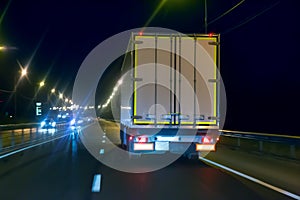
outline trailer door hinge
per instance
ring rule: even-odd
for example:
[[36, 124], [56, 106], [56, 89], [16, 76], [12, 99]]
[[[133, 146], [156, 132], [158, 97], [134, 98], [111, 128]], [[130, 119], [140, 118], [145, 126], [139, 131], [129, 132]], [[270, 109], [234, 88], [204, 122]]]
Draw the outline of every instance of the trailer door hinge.
[[209, 45], [213, 45], [217, 46], [220, 45], [220, 42], [208, 42]]
[[133, 81], [138, 82], [143, 81], [143, 78], [132, 78]]
[[137, 115], [130, 117], [133, 119], [142, 119], [144, 117]]
[[212, 83], [216, 83], [219, 82], [219, 79], [209, 79], [208, 82]]
[[219, 120], [219, 117], [213, 116], [209, 116], [208, 119], [211, 120]]
[[205, 120], [205, 115], [198, 115], [200, 116], [195, 116], [195, 120]]
[[133, 39], [132, 43], [137, 44], [142, 44], [143, 42], [144, 41], [134, 40]]

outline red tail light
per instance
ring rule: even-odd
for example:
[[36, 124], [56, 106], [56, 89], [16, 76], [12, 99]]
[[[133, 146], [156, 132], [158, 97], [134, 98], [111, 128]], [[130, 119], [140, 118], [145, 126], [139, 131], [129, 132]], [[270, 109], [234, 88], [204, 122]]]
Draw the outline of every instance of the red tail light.
[[209, 136], [204, 136], [206, 137], [202, 137], [202, 143], [204, 144], [208, 144], [212, 143], [212, 138]]
[[148, 138], [146, 137], [139, 137], [137, 138], [139, 143], [144, 143], [148, 142]]

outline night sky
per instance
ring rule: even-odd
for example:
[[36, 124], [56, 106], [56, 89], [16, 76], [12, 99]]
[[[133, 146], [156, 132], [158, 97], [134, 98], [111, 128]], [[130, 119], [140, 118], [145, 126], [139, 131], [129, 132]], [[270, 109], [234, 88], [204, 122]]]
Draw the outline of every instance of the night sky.
[[[227, 113], [225, 129], [299, 135], [298, 126], [299, 122], [300, 82], [298, 75], [300, 67], [298, 63], [300, 38], [299, 13], [300, 6], [297, 0], [246, 0], [234, 10], [217, 21], [209, 23], [241, 1], [239, 0], [207, 0], [209, 26], [207, 31], [221, 34], [221, 73], [224, 81], [227, 94]], [[113, 35], [126, 30], [145, 26], [147, 22], [162, 0], [128, 0], [124, 1], [80, 0], [46, 0], [40, 1], [0, 0], [0, 44], [17, 48], [0, 53], [0, 105], [1, 117], [8, 108], [4, 108], [9, 96], [7, 92], [13, 90], [14, 80], [19, 68], [17, 60], [23, 65], [29, 64], [28, 80], [21, 80], [20, 89], [25, 97], [30, 97], [39, 81], [45, 78], [48, 87], [55, 87], [66, 94], [71, 95], [73, 82], [81, 63], [91, 50], [104, 40]], [[183, 33], [203, 33], [204, 0], [167, 0], [147, 26], [173, 29]], [[110, 76], [118, 76], [118, 72], [111, 70]]]

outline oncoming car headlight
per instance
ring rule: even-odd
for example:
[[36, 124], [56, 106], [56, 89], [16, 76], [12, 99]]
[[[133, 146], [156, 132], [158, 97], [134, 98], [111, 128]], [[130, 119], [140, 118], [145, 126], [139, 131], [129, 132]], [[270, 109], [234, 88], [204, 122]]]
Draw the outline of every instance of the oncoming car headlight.
[[45, 126], [46, 124], [46, 122], [44, 121], [41, 122], [41, 127]]
[[56, 125], [56, 122], [52, 122], [51, 125], [53, 127], [57, 126]]
[[76, 123], [75, 119], [72, 119], [70, 123], [70, 125], [75, 125], [75, 121]]

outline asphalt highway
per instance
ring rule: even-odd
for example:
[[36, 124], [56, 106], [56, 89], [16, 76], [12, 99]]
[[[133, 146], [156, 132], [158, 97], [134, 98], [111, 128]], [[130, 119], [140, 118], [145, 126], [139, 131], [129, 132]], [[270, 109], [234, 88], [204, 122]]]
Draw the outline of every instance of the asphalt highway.
[[[103, 164], [91, 155], [82, 142], [78, 134], [69, 132], [64, 137], [36, 147], [31, 148], [4, 158], [0, 160], [0, 198], [5, 200], [16, 199], [27, 199], [34, 200], [47, 199], [51, 200], [56, 199], [141, 199], [238, 199], [289, 199], [288, 197], [277, 192], [233, 174], [206, 164], [199, 160], [191, 160], [181, 157], [173, 163], [166, 167], [157, 171], [145, 173], [127, 173], [115, 170]], [[114, 124], [106, 123], [105, 129], [107, 137], [116, 143], [118, 142], [118, 127]], [[103, 145], [99, 142], [99, 146]]]

